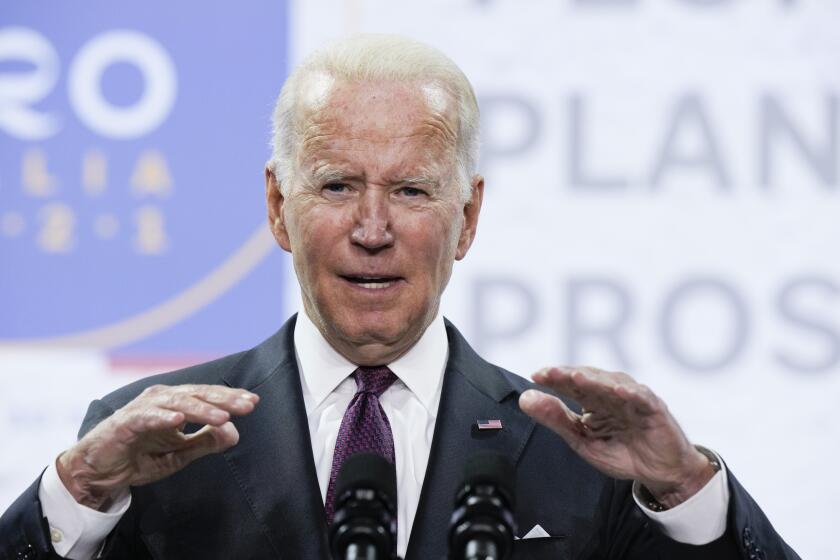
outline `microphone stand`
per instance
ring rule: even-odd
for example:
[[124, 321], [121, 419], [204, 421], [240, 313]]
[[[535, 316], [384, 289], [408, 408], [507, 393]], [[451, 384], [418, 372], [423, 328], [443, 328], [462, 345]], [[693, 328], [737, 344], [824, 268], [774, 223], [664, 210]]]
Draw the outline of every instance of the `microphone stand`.
[[373, 544], [367, 543], [352, 543], [346, 548], [345, 560], [378, 560], [377, 549]]

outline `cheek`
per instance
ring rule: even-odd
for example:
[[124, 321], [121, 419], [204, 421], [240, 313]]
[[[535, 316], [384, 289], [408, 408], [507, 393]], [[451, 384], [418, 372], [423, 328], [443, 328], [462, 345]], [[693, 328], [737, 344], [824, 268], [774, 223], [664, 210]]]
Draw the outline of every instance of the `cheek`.
[[432, 230], [437, 237], [442, 248], [441, 251], [448, 260], [452, 261], [456, 252], [461, 230], [463, 219], [459, 212], [448, 207], [446, 212], [438, 221], [437, 227]]
[[319, 262], [327, 262], [326, 257], [339, 246], [340, 239], [347, 235], [347, 219], [343, 212], [337, 211], [333, 208], [314, 205], [296, 212], [291, 222], [290, 235], [290, 241], [293, 255], [297, 258], [315, 265]]
[[458, 229], [449, 216], [435, 216], [435, 219], [420, 219], [403, 238], [407, 247], [407, 252], [411, 257], [416, 267], [422, 267], [426, 272], [430, 280], [439, 283], [442, 277], [448, 277], [457, 250], [458, 234]]

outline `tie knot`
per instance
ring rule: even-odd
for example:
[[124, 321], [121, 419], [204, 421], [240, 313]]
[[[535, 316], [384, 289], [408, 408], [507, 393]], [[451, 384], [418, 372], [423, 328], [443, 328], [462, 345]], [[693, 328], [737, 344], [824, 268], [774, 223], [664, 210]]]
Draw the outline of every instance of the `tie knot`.
[[357, 384], [357, 392], [362, 393], [373, 393], [377, 398], [381, 396], [388, 387], [390, 387], [397, 378], [393, 372], [385, 365], [380, 367], [359, 367], [353, 374]]

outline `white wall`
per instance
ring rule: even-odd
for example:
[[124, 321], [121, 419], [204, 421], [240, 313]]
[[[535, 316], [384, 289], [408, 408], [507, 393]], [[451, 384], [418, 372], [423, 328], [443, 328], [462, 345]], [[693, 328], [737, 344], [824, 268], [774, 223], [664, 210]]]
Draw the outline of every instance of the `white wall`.
[[[477, 242], [465, 261], [458, 264], [445, 297], [444, 310], [486, 357], [523, 375], [548, 364], [581, 363], [626, 370], [661, 394], [694, 440], [716, 449], [759, 502], [784, 537], [805, 558], [829, 559], [840, 491], [836, 470], [840, 432], [840, 262], [838, 98], [840, 91], [840, 4], [813, 0], [702, 1], [698, 0], [474, 0], [413, 2], [300, 0], [293, 6], [291, 46], [293, 62], [330, 39], [355, 30], [404, 33], [440, 47], [465, 69], [483, 103], [486, 193]], [[57, 350], [36, 353], [0, 348], [0, 379], [7, 390], [0, 394], [0, 510], [6, 507], [59, 450], [71, 444], [87, 401], [152, 370], [114, 367], [105, 350]], [[296, 294], [289, 265], [285, 307], [293, 310]]]

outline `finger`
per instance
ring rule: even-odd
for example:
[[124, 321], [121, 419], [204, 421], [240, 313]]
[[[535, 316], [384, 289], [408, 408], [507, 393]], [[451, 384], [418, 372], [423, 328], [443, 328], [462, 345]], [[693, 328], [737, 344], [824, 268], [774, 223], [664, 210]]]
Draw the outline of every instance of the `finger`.
[[239, 434], [232, 422], [227, 422], [219, 426], [205, 426], [200, 430], [192, 434], [185, 436], [180, 448], [172, 452], [172, 458], [178, 465], [178, 469], [197, 459], [210, 454], [222, 452], [239, 442]]
[[184, 421], [184, 417], [183, 413], [158, 407], [150, 407], [139, 409], [118, 411], [111, 417], [116, 426], [122, 425], [126, 426], [130, 430], [135, 433], [139, 433], [177, 428]]
[[259, 401], [258, 395], [244, 389], [227, 387], [219, 385], [198, 385], [193, 384], [173, 387], [176, 392], [197, 398], [234, 415], [242, 415], [250, 413]]
[[184, 421], [199, 424], [207, 424], [213, 426], [220, 426], [230, 420], [231, 414], [227, 411], [193, 396], [182, 393], [167, 393], [159, 396], [154, 402], [159, 408], [175, 412], [182, 413]]
[[539, 370], [531, 376], [535, 382], [544, 385], [550, 385], [554, 383], [564, 383], [570, 376], [573, 369], [562, 367], [547, 367]]
[[571, 375], [571, 371], [564, 368], [552, 367], [542, 369], [533, 374], [532, 378], [535, 383], [548, 387], [563, 395], [577, 399], [583, 395], [578, 387], [572, 382]]
[[588, 394], [593, 393], [597, 393], [606, 399], [612, 397], [616, 388], [629, 382], [620, 373], [607, 371], [589, 367], [582, 366], [573, 368], [558, 368], [558, 370], [564, 372], [566, 375], [559, 375], [560, 378], [568, 381], [581, 391]]
[[587, 428], [592, 431], [596, 431], [610, 429], [615, 429], [619, 427], [620, 423], [616, 417], [609, 414], [588, 412], [584, 412], [580, 417], [580, 422]]
[[661, 410], [661, 401], [650, 389], [643, 385], [639, 385], [636, 387], [630, 387], [622, 386], [616, 387], [615, 392], [625, 403], [625, 408], [634, 414], [640, 416], [649, 416], [655, 414]]
[[584, 436], [582, 432], [579, 417], [566, 406], [559, 398], [532, 389], [523, 392], [519, 399], [519, 403], [521, 410], [538, 422], [557, 433], [575, 450]]
[[[622, 393], [621, 389], [626, 387], [628, 381], [622, 378], [619, 374], [597, 370], [593, 371], [592, 368], [580, 368], [572, 371], [569, 376], [572, 383], [582, 396], [582, 403], [588, 405], [595, 412], [616, 415], [622, 415], [626, 412], [625, 407], [629, 393]], [[630, 384], [636, 384], [631, 379]]]
[[540, 370], [531, 377], [536, 382], [560, 390], [581, 394], [582, 388], [594, 388], [606, 392], [617, 385], [616, 381], [609, 372], [583, 367], [553, 367]]
[[585, 375], [576, 375], [572, 374], [573, 383], [579, 388], [581, 396], [581, 402], [592, 414], [583, 419], [585, 424], [595, 430], [599, 429], [605, 421], [611, 422], [616, 430], [623, 427], [644, 425], [646, 418], [660, 411], [662, 403], [650, 389], [631, 380], [629, 382], [621, 378], [609, 380], [597, 381]]
[[232, 422], [227, 422], [220, 426], [204, 426], [199, 430], [191, 434], [186, 435], [184, 440], [187, 447], [199, 446], [204, 446], [214, 452], [222, 451], [238, 443], [239, 437], [238, 431]]
[[577, 380], [595, 382], [601, 385], [609, 386], [630, 385], [638, 384], [631, 376], [623, 372], [603, 370], [589, 366], [554, 366], [556, 367], [545, 368], [536, 373], [549, 379], [556, 378], [558, 379], [571, 377]]
[[589, 379], [590, 375], [601, 376], [591, 373], [586, 373], [577, 368], [567, 368], [553, 367], [541, 370], [532, 376], [535, 382], [550, 388], [557, 393], [574, 399], [587, 409], [592, 410], [610, 409], [620, 405], [620, 400], [612, 394], [614, 383], [605, 377], [602, 381]]
[[621, 372], [612, 372], [584, 366], [579, 367], [563, 367], [547, 368], [535, 374], [534, 378], [559, 393], [574, 398], [591, 411], [611, 414], [629, 419], [634, 416], [646, 416], [657, 412], [661, 403], [654, 393], [647, 387], [636, 382], [631, 376]]

